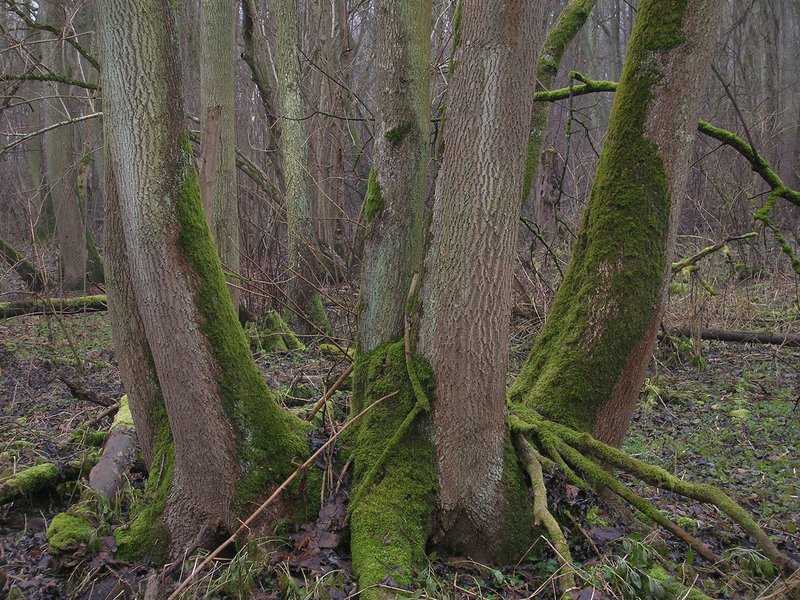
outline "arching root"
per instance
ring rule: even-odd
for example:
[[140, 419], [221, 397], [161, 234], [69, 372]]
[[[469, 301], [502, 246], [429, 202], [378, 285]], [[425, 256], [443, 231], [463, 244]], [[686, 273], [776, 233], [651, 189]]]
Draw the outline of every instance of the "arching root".
[[719, 563], [718, 559], [708, 547], [699, 540], [673, 523], [651, 503], [636, 494], [601, 465], [605, 465], [621, 470], [658, 489], [669, 491], [688, 498], [713, 505], [730, 518], [752, 537], [767, 557], [791, 580], [800, 567], [798, 563], [779, 550], [765, 532], [747, 512], [724, 492], [713, 485], [687, 482], [672, 475], [659, 467], [642, 462], [581, 432], [546, 419], [536, 412], [525, 407], [515, 405], [510, 407], [509, 424], [515, 436], [530, 435], [539, 445], [542, 453], [560, 465], [567, 465], [574, 476], [589, 483], [595, 488], [606, 487], [650, 519], [665, 528], [687, 544], [712, 564]]

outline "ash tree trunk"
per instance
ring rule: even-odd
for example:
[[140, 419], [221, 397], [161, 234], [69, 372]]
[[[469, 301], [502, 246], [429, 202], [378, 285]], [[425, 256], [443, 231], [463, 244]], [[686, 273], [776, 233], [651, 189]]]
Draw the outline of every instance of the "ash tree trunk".
[[[199, 163], [201, 194], [207, 220], [224, 268], [235, 274], [239, 272], [239, 248], [240, 244], [235, 153], [236, 144], [234, 107], [235, 103], [235, 92], [234, 88], [236, 39], [235, 34], [235, 4], [229, 0], [203, 0], [200, 4], [200, 88], [201, 146]], [[240, 297], [238, 283], [235, 279], [229, 289], [234, 309], [238, 312]]]
[[641, 1], [592, 190], [570, 265], [547, 321], [509, 395], [512, 402], [522, 403], [554, 420], [588, 432], [607, 444], [619, 446], [626, 432], [651, 356], [663, 311], [672, 249], [679, 212], [685, 188], [698, 114], [719, 18], [720, 0]]
[[378, 74], [375, 166], [370, 175], [364, 213], [368, 221], [359, 316], [359, 353], [355, 374], [354, 403], [357, 407], [397, 390], [398, 396], [375, 410], [359, 428], [355, 450], [356, 484], [351, 501], [354, 565], [362, 586], [378, 583], [386, 574], [402, 584], [423, 556], [427, 539], [446, 552], [463, 553], [478, 559], [501, 560], [528, 547], [532, 533], [529, 505], [505, 426], [504, 393], [510, 311], [510, 282], [533, 84], [525, 72], [536, 50], [535, 23], [547, 7], [544, 3], [500, 0], [486, 3], [463, 2], [461, 38], [447, 111], [445, 151], [437, 185], [428, 250], [421, 289], [414, 290], [414, 273], [420, 274], [421, 223], [428, 155], [429, 68], [431, 7], [429, 2], [382, 2], [377, 5]]
[[[376, 400], [397, 390], [401, 393], [366, 414], [354, 435], [354, 485], [350, 500], [353, 566], [363, 590], [379, 584], [389, 573], [398, 584], [409, 584], [413, 567], [423, 562], [436, 489], [435, 458], [428, 419], [421, 416], [408, 424], [407, 417], [416, 413], [417, 398], [408, 377], [403, 339], [406, 299], [414, 275], [422, 266], [422, 229], [427, 175], [430, 120], [430, 27], [432, 15], [431, 0], [382, 0], [376, 3], [375, 36], [377, 65], [374, 162], [370, 173], [364, 212], [367, 222], [358, 313], [358, 349], [354, 374], [353, 410], [355, 414]], [[378, 595], [374, 588], [365, 594]]]
[[288, 310], [292, 327], [302, 333], [328, 332], [330, 327], [318, 291], [313, 287], [321, 271], [320, 254], [312, 218], [311, 195], [311, 181], [308, 156], [308, 137], [305, 126], [303, 103], [300, 86], [301, 79], [300, 65], [298, 0], [274, 0], [280, 107], [281, 127], [280, 145], [284, 170], [287, 223], [287, 247], [289, 278], [287, 297]]
[[[75, 147], [75, 134], [73, 126], [64, 126], [44, 133], [45, 166], [55, 221], [55, 227], [59, 250], [59, 263], [62, 285], [67, 289], [80, 289], [84, 287], [86, 279], [87, 250], [84, 218], [77, 192], [78, 183], [77, 168], [79, 157]], [[53, 82], [50, 87], [53, 97], [44, 102], [45, 125], [56, 123], [75, 116], [75, 103], [69, 99], [70, 86]], [[48, 32], [43, 35], [50, 42], [43, 53], [44, 64], [55, 73], [69, 73], [75, 60], [70, 47], [54, 34]], [[67, 23], [66, 9], [63, 3], [49, 1], [42, 4], [41, 15], [44, 22], [63, 31]]]
[[192, 543], [208, 544], [219, 529], [230, 529], [252, 502], [294, 470], [292, 460], [308, 453], [304, 424], [279, 408], [253, 362], [228, 293], [221, 265], [204, 216], [188, 138], [182, 127], [182, 107], [177, 60], [175, 6], [167, 0], [150, 0], [133, 4], [119, 0], [99, 0], [97, 6], [98, 27], [104, 58], [103, 82], [106, 141], [116, 201], [111, 205], [110, 274], [114, 333], [136, 428], [143, 440], [150, 467], [147, 493], [130, 528], [117, 534], [123, 556], [146, 552], [156, 556], [176, 555]]
[[418, 350], [431, 366], [435, 392], [430, 404], [438, 471], [434, 542], [451, 552], [468, 554], [478, 559], [497, 559], [525, 544], [530, 529], [522, 480], [509, 445], [504, 408], [511, 308], [511, 280], [515, 251], [519, 200], [532, 103], [533, 82], [528, 73], [541, 40], [536, 39], [539, 20], [552, 3], [515, 0], [498, 0], [487, 2], [462, 2], [461, 41], [455, 55], [457, 66], [448, 96], [445, 148], [436, 188], [424, 281], [421, 292], [422, 311]]

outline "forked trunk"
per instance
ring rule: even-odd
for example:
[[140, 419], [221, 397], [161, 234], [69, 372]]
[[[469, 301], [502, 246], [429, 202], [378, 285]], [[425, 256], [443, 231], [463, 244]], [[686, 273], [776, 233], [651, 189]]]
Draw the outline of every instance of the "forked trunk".
[[[187, 135], [183, 132], [173, 4], [165, 0], [151, 0], [134, 4], [118, 0], [98, 1], [99, 32], [104, 52], [103, 82], [107, 141], [119, 202], [119, 217], [128, 259], [130, 285], [119, 275], [117, 306], [121, 311], [132, 309], [131, 289], [142, 324], [129, 334], [132, 342], [147, 345], [163, 397], [163, 405], [152, 398], [152, 382], [125, 381], [141, 390], [138, 408], [136, 395], [129, 397], [137, 430], [154, 432], [148, 501], [129, 530], [120, 533], [121, 546], [141, 553], [168, 545], [173, 555], [192, 543], [207, 544], [219, 528], [234, 528], [234, 517], [266, 490], [293, 470], [292, 460], [308, 452], [303, 423], [279, 409], [252, 358], [230, 299], [217, 253], [205, 221]], [[135, 366], [148, 358], [143, 354], [119, 359]], [[117, 352], [131, 352], [122, 345]]]

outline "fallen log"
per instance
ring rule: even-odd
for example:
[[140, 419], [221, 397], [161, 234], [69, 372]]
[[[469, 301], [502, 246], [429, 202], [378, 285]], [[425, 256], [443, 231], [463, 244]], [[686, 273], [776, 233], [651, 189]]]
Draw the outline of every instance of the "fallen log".
[[106, 295], [96, 295], [70, 298], [33, 299], [0, 303], [0, 318], [7, 318], [24, 315], [35, 314], [50, 314], [54, 312], [62, 314], [68, 314], [103, 311], [107, 310]]
[[[776, 345], [794, 347], [800, 347], [800, 335], [784, 334], [777, 334], [757, 332], [749, 332], [708, 328], [700, 330], [700, 337], [704, 340], [710, 340], [739, 343], [755, 343]], [[691, 328], [687, 327], [666, 327], [663, 332], [670, 336], [683, 337], [691, 338], [693, 334]]]
[[0, 505], [5, 504], [23, 498], [36, 495], [54, 489], [58, 484], [79, 479], [81, 468], [73, 465], [62, 466], [52, 463], [45, 463], [22, 470], [10, 477], [0, 481]]
[[119, 409], [113, 422], [100, 459], [90, 472], [89, 477], [89, 486], [99, 494], [112, 501], [122, 489], [127, 476], [136, 459], [136, 436], [127, 396], [122, 396]]

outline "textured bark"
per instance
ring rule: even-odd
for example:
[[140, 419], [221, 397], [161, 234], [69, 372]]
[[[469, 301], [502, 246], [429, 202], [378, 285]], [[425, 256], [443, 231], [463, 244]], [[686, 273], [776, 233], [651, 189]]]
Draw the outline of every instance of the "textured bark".
[[651, 355], [663, 310], [671, 250], [688, 171], [698, 109], [720, 9], [719, 0], [671, 0], [667, 2], [644, 1], [640, 4], [597, 173], [567, 275], [558, 293], [547, 322], [510, 393], [511, 401], [522, 401], [557, 420], [591, 432], [605, 443], [619, 445], [627, 429]]
[[358, 333], [361, 351], [367, 352], [381, 344], [402, 338], [406, 299], [413, 274], [421, 270], [422, 224], [427, 179], [429, 124], [429, 71], [431, 2], [422, 0], [414, 2], [385, 1], [377, 5], [377, 63], [375, 140], [373, 172], [364, 210], [368, 220], [363, 259]]
[[[53, 205], [60, 256], [60, 268], [63, 286], [68, 289], [79, 289], [84, 286], [86, 275], [86, 241], [83, 215], [76, 192], [77, 184], [76, 164], [78, 157], [75, 148], [74, 132], [71, 125], [47, 131], [44, 135], [45, 161], [51, 200]], [[50, 32], [44, 32], [43, 37], [50, 41], [42, 56], [47, 67], [56, 73], [68, 73], [72, 54], [61, 40]], [[75, 115], [68, 114], [74, 107], [70, 101], [56, 98], [44, 101], [45, 124], [55, 123]], [[43, 21], [55, 27], [62, 28], [66, 26], [66, 14], [63, 4], [56, 2], [44, 2], [43, 7]], [[69, 86], [51, 82], [52, 95], [67, 97], [70, 92]]]
[[[175, 478], [171, 487], [166, 518], [175, 548], [191, 540], [198, 522], [215, 526], [230, 522], [237, 465], [231, 428], [224, 416], [214, 377], [216, 367], [207, 342], [201, 332], [201, 315], [196, 304], [198, 283], [179, 250], [177, 235], [179, 224], [174, 206], [182, 191], [178, 189], [181, 160], [178, 142], [182, 120], [178, 68], [170, 40], [175, 36], [173, 18], [167, 4], [153, 0], [137, 6], [111, 0], [99, 4], [109, 12], [102, 17], [138, 27], [101, 26], [105, 51], [104, 86], [111, 158], [120, 199], [120, 214], [125, 236], [133, 288], [163, 395], [175, 446]], [[180, 370], [175, 370], [175, 357], [182, 357]]]
[[307, 321], [314, 321], [313, 311], [319, 300], [319, 295], [311, 284], [319, 272], [318, 249], [311, 211], [311, 181], [309, 173], [308, 145], [300, 86], [300, 64], [298, 0], [274, 0], [277, 54], [277, 65], [280, 94], [280, 115], [282, 119], [281, 149], [286, 185], [287, 246], [289, 281], [287, 294], [292, 328], [305, 333], [315, 332]]
[[436, 386], [432, 409], [439, 473], [436, 541], [452, 550], [478, 557], [491, 555], [504, 541], [503, 521], [506, 507], [504, 451], [507, 441], [504, 417], [504, 396], [511, 301], [511, 280], [525, 149], [532, 102], [533, 82], [526, 74], [538, 44], [534, 34], [535, 24], [549, 4], [512, 0], [477, 3], [463, 2], [460, 45], [455, 56], [458, 66], [452, 80], [445, 133], [445, 149], [437, 185], [422, 297], [422, 320], [418, 347], [432, 367]]
[[[232, 529], [236, 512], [251, 503], [266, 487], [294, 470], [291, 460], [308, 452], [303, 423], [282, 411], [269, 392], [251, 355], [228, 294], [218, 256], [205, 221], [188, 138], [183, 128], [175, 33], [174, 5], [167, 0], [150, 0], [133, 5], [121, 0], [105, 0], [98, 3], [99, 28], [104, 52], [103, 88], [110, 160], [119, 196], [119, 212], [130, 269], [130, 282], [163, 398], [163, 415], [158, 405], [137, 411], [130, 395], [133, 418], [138, 432], [143, 412], [154, 432], [154, 458], [149, 481], [158, 480], [151, 505], [162, 504], [155, 513], [142, 512], [135, 526], [120, 535], [129, 538], [134, 550], [147, 551], [141, 545], [163, 540], [136, 540], [131, 532], [151, 527], [150, 522], [161, 519], [166, 526], [173, 556], [190, 543], [205, 544], [219, 527]], [[116, 347], [119, 354], [130, 350], [126, 347]]]
[[[319, 114], [312, 131], [315, 160], [314, 177], [315, 181], [314, 208], [314, 221], [320, 246], [332, 261], [337, 261], [343, 227], [346, 176], [345, 161], [348, 151], [347, 121]], [[314, 72], [315, 86], [319, 99], [318, 109], [330, 115], [346, 116], [348, 112], [348, 98], [347, 91], [339, 79], [343, 79], [347, 86], [346, 73], [347, 56], [350, 48], [347, 0], [335, 0], [328, 2], [314, 3], [309, 7], [315, 22], [319, 22], [318, 50], [316, 54], [326, 72], [336, 74], [336, 79]]]
[[358, 318], [358, 350], [353, 378], [353, 412], [359, 411], [387, 393], [399, 391], [399, 396], [374, 408], [354, 436], [354, 501], [350, 503], [351, 517], [353, 567], [366, 598], [381, 596], [373, 587], [389, 576], [402, 584], [410, 584], [410, 575], [424, 560], [435, 496], [436, 468], [429, 417], [422, 412], [408, 376], [408, 358], [404, 349], [404, 310], [413, 275], [421, 270], [422, 224], [428, 166], [431, 0], [382, 0], [376, 4], [375, 34], [377, 67], [374, 160], [365, 207], [367, 225]]
[[[201, 129], [204, 134], [201, 138], [201, 157], [205, 148], [214, 148], [214, 152], [202, 162], [200, 171], [201, 181], [201, 194], [212, 234], [217, 246], [221, 260], [226, 269], [238, 274], [240, 262], [239, 249], [240, 244], [235, 152], [236, 144], [234, 107], [235, 49], [235, 4], [230, 0], [200, 0], [200, 75]], [[238, 311], [240, 292], [237, 286], [228, 286], [234, 308]], [[214, 129], [207, 126], [211, 114], [218, 115]]]
[[[109, 319], [116, 358], [129, 400], [129, 407], [138, 428], [137, 437], [145, 464], [149, 469], [152, 463], [155, 425], [150, 417], [163, 407], [163, 399], [144, 327], [135, 296], [120, 211], [118, 192], [111, 161], [108, 156], [109, 148], [105, 145], [106, 209], [104, 229], [106, 253], [106, 282]], [[109, 140], [114, 134], [106, 131], [106, 136]]]

